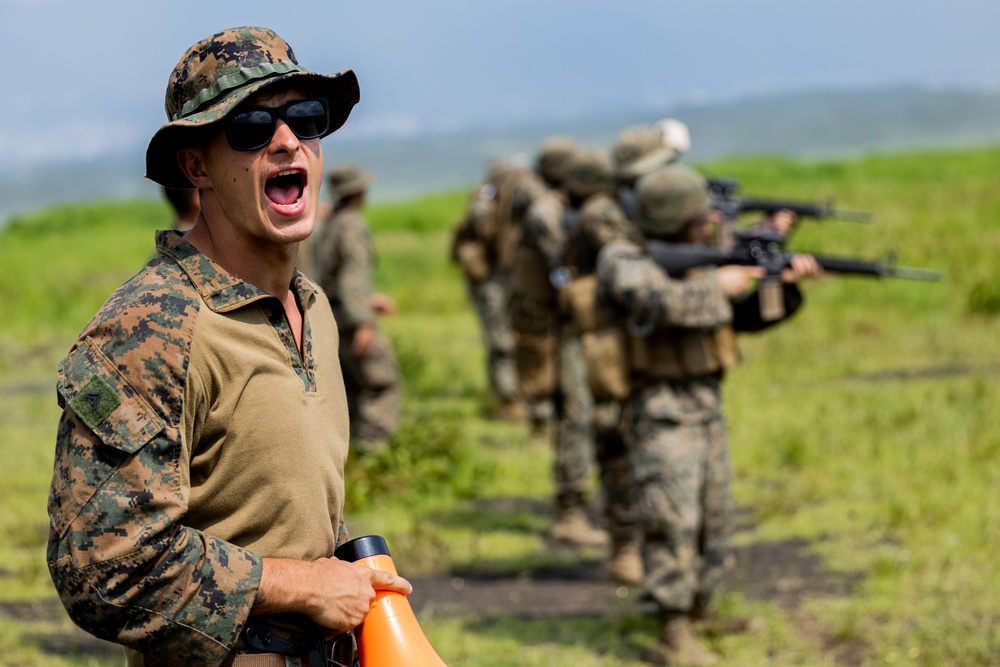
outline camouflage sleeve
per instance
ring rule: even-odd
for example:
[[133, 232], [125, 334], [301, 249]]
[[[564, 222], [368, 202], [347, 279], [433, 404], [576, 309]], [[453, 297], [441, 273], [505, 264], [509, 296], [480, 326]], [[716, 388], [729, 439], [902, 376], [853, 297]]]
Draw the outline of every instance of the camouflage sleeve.
[[364, 323], [374, 322], [375, 316], [371, 303], [371, 296], [374, 291], [374, 276], [375, 256], [373, 238], [364, 220], [359, 214], [346, 217], [342, 222], [346, 225], [341, 236], [341, 265], [339, 271], [337, 291], [340, 301], [340, 312], [344, 321], [339, 321], [338, 325], [344, 328], [352, 328]]
[[563, 265], [565, 257], [565, 248], [566, 240], [562, 225], [563, 206], [552, 195], [546, 195], [535, 201], [529, 208], [525, 218], [524, 244], [540, 253], [545, 259], [548, 269], [551, 270]]
[[258, 555], [182, 525], [190, 485], [182, 459], [181, 419], [189, 344], [200, 301], [170, 285], [165, 275], [153, 275], [151, 280], [128, 283], [115, 294], [59, 367], [58, 392], [64, 411], [58, 430], [53, 476], [48, 507], [50, 526], [47, 562], [56, 589], [71, 618], [87, 632], [177, 665], [217, 665], [225, 659], [245, 622], [259, 586], [264, 560]]
[[337, 288], [336, 283], [337, 272], [340, 260], [337, 247], [339, 234], [331, 227], [333, 220], [329, 217], [324, 219], [313, 233], [316, 237], [313, 243], [313, 260], [316, 273], [315, 281], [328, 297], [335, 297]]
[[672, 279], [635, 244], [622, 241], [613, 241], [598, 254], [597, 275], [597, 297], [600, 303], [625, 316], [635, 325], [661, 328], [678, 328], [711, 329], [729, 323], [733, 317], [731, 304], [718, 285], [711, 270], [699, 278], [680, 280]]
[[641, 241], [643, 235], [634, 222], [628, 219], [617, 202], [607, 195], [602, 194], [589, 198], [580, 211], [579, 228], [576, 241], [577, 245], [577, 254], [576, 259], [578, 267], [582, 273], [592, 273], [595, 267], [597, 252], [613, 240], [624, 240]]

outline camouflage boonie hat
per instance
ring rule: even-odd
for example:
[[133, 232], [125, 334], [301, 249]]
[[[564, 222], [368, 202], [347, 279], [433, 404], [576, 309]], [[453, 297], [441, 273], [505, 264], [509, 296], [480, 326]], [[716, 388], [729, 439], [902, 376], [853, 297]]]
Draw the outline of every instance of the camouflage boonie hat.
[[571, 161], [564, 185], [565, 192], [572, 197], [583, 199], [601, 193], [611, 193], [614, 185], [612, 162], [610, 157], [604, 150], [583, 150], [577, 152]]
[[166, 92], [165, 107], [168, 122], [157, 131], [149, 143], [146, 154], [146, 177], [162, 185], [170, 187], [192, 187], [177, 164], [176, 152], [190, 141], [190, 135], [223, 119], [242, 102], [258, 91], [279, 82], [292, 80], [310, 89], [310, 95], [328, 98], [330, 114], [329, 134], [341, 127], [360, 98], [358, 82], [353, 70], [346, 69], [331, 75], [312, 73], [299, 64], [290, 46], [271, 29], [245, 26], [223, 30], [192, 45], [181, 58], [170, 75]]
[[555, 187], [561, 186], [565, 180], [573, 156], [578, 149], [571, 138], [560, 136], [556, 136], [548, 139], [544, 142], [538, 154], [536, 162], [536, 171], [546, 182]]
[[613, 150], [616, 178], [623, 182], [630, 182], [659, 168], [675, 161], [691, 147], [686, 125], [673, 119], [664, 119], [652, 125], [638, 125], [627, 128], [620, 133]]
[[343, 164], [335, 167], [330, 171], [328, 179], [333, 195], [338, 198], [342, 198], [365, 191], [375, 176], [370, 172], [362, 171], [356, 164]]
[[711, 206], [706, 179], [692, 169], [682, 164], [672, 164], [661, 168], [640, 178], [636, 185], [638, 204], [638, 211], [636, 222], [645, 234], [651, 236], [668, 236], [676, 234], [682, 230], [686, 224], [709, 211]]

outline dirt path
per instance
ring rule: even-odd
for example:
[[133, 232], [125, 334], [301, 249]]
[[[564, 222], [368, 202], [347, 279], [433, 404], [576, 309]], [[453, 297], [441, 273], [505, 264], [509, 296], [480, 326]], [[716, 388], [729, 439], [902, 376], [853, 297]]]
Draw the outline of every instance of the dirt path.
[[[416, 590], [409, 599], [416, 613], [429, 612], [438, 618], [459, 616], [470, 618], [512, 617], [526, 621], [590, 618], [609, 618], [643, 610], [636, 591], [605, 581], [602, 577], [603, 561], [596, 556], [566, 558], [567, 564], [543, 568], [511, 571], [477, 568], [410, 578]], [[800, 633], [819, 650], [835, 659], [837, 665], [860, 665], [868, 650], [862, 642], [840, 640], [802, 605], [808, 598], [848, 596], [861, 579], [860, 575], [837, 573], [826, 569], [820, 557], [810, 552], [809, 543], [803, 540], [788, 540], [779, 542], [762, 542], [736, 549], [738, 564], [727, 581], [727, 587], [741, 591], [748, 600], [773, 602], [786, 611]], [[33, 638], [42, 650], [53, 655], [87, 655], [103, 659], [115, 659], [121, 655], [120, 648], [92, 637], [75, 627], [71, 631], [40, 634]], [[8, 603], [0, 605], [0, 615], [25, 621], [58, 621], [65, 614], [55, 599], [33, 603]]]

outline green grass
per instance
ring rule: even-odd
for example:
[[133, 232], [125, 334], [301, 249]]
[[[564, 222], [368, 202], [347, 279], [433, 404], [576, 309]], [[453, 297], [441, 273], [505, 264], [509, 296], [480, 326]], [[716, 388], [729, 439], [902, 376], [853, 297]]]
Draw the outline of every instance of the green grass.
[[[850, 161], [798, 162], [772, 156], [699, 165], [708, 174], [738, 177], [746, 194], [823, 201], [835, 195], [837, 207], [873, 212], [872, 224], [831, 221], [806, 223], [793, 240], [793, 248], [875, 259], [894, 249], [901, 264], [943, 271], [942, 283], [827, 276], [808, 285], [806, 307], [784, 326], [742, 339], [745, 362], [731, 373], [724, 390], [732, 444], [735, 498], [746, 514], [736, 545], [742, 549], [801, 539], [828, 570], [857, 582], [842, 593], [808, 596], [798, 608], [728, 590], [721, 603], [726, 614], [756, 614], [767, 622], [762, 634], [712, 636], [709, 642], [735, 665], [1000, 665], [1000, 621], [996, 601], [1000, 567], [1000, 417], [995, 407], [1000, 391], [1000, 284], [995, 266], [1000, 253], [1000, 147], [980, 150], [876, 156]], [[548, 553], [539, 538], [550, 518], [530, 507], [545, 507], [552, 490], [549, 447], [527, 437], [524, 426], [487, 421], [489, 399], [479, 332], [456, 268], [447, 262], [449, 226], [461, 215], [466, 193], [457, 192], [368, 207], [379, 255], [378, 287], [398, 300], [398, 314], [382, 320], [397, 349], [406, 382], [405, 414], [390, 456], [349, 463], [349, 524], [353, 534], [385, 534], [404, 576], [491, 566], [505, 572], [561, 563], [570, 556]], [[80, 329], [117, 285], [134, 273], [152, 252], [153, 230], [170, 224], [161, 202], [131, 201], [60, 207], [20, 218], [0, 233], [0, 425], [0, 581], [0, 639], [5, 665], [102, 665], [122, 662], [80, 639], [58, 608], [44, 562], [45, 506], [57, 417], [53, 369]], [[626, 605], [610, 618], [529, 619], [499, 614], [455, 618], [426, 609], [420, 623], [446, 663], [471, 667], [641, 665], [641, 651], [654, 641], [651, 620]]]

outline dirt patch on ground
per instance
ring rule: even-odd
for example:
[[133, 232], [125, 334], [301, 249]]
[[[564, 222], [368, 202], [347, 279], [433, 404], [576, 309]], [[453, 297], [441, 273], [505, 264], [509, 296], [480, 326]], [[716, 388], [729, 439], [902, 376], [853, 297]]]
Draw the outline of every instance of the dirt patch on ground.
[[[608, 581], [602, 575], [604, 563], [599, 554], [571, 559], [556, 566], [502, 570], [494, 565], [410, 578], [415, 590], [410, 599], [416, 613], [431, 611], [435, 617], [461, 616], [484, 617], [507, 615], [526, 620], [569, 618], [608, 618], [630, 613], [650, 613], [653, 608], [642, 599], [638, 590]], [[773, 602], [787, 612], [802, 635], [839, 665], [859, 665], [870, 651], [860, 640], [838, 638], [802, 606], [806, 599], [849, 596], [863, 578], [862, 574], [830, 571], [806, 540], [786, 540], [776, 542], [759, 542], [736, 548], [737, 564], [725, 583], [727, 589], [740, 591], [749, 600]]]
[[[544, 623], [561, 619], [614, 618], [653, 611], [640, 597], [639, 591], [607, 581], [602, 576], [604, 562], [599, 552], [562, 552], [557, 564], [526, 568], [487, 563], [470, 568], [409, 578], [416, 588], [409, 599], [416, 613], [430, 612], [436, 617], [459, 617], [479, 619], [488, 624], [492, 618], [507, 617]], [[786, 611], [804, 637], [840, 665], [859, 665], [870, 651], [861, 641], [839, 639], [803, 607], [803, 600], [825, 596], [840, 597], [850, 595], [863, 576], [830, 571], [804, 540], [753, 543], [736, 549], [737, 565], [726, 583], [727, 588], [741, 591], [747, 599], [773, 602]], [[72, 631], [38, 634], [32, 639], [47, 653], [119, 657], [121, 648], [94, 638], [76, 628]], [[0, 603], [0, 615], [27, 621], [52, 621], [65, 617], [59, 602]], [[501, 505], [515, 501], [498, 501]]]
[[[540, 618], [558, 616], [601, 616], [622, 608], [623, 600], [642, 606], [637, 592], [605, 580], [602, 575], [603, 560], [596, 556], [561, 565], [506, 571], [470, 569], [410, 578], [416, 588], [410, 600], [416, 611], [431, 604], [436, 615], [455, 615], [507, 613], [526, 618]], [[798, 609], [805, 598], [849, 595], [861, 576], [832, 572], [824, 568], [821, 558], [808, 551], [809, 543], [801, 539], [777, 542], [760, 543], [736, 549], [738, 564], [726, 582], [728, 588], [742, 591], [747, 599], [772, 601], [788, 611]]]

